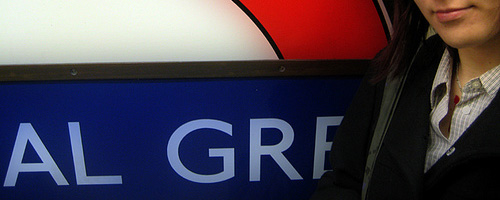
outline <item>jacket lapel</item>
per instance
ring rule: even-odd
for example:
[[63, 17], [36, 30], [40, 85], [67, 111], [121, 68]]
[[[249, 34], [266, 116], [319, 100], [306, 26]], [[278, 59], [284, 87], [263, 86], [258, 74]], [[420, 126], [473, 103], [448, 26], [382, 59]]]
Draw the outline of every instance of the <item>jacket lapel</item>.
[[[417, 58], [408, 76], [405, 86], [383, 143], [379, 157], [380, 164], [393, 169], [392, 173], [400, 179], [396, 184], [403, 183], [408, 184], [409, 193], [413, 193], [413, 195], [422, 194], [423, 188], [423, 183], [424, 167], [429, 129], [430, 98], [430, 93], [434, 76], [442, 54], [436, 52], [435, 46], [426, 46], [422, 51]], [[433, 52], [430, 55], [425, 52]]]
[[471, 159], [479, 159], [486, 156], [489, 157], [493, 156], [499, 158], [500, 158], [500, 125], [499, 121], [500, 117], [500, 93], [498, 93], [491, 103], [478, 117], [457, 141], [454, 146], [455, 150], [452, 155], [445, 155], [426, 173], [426, 187], [433, 187], [440, 178], [446, 174], [452, 167]]

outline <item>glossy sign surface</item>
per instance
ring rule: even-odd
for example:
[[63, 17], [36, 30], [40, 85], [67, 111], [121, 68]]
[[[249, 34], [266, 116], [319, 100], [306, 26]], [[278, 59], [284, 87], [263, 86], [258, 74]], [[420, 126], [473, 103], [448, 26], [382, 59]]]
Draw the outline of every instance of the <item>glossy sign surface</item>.
[[256, 1], [252, 0], [233, 1], [225, 0], [185, 0], [181, 1], [171, 0], [160, 1], [154, 0], [78, 0], [72, 1], [56, 0], [50, 1], [32, 0], [0, 1], [0, 53], [0, 65], [19, 64], [91, 63], [126, 62], [159, 62], [251, 60], [298, 59], [369, 59], [386, 44], [384, 28], [376, 9], [376, 3], [369, 0], [344, 0], [340, 1], [320, 0], [307, 1], [291, 0]]

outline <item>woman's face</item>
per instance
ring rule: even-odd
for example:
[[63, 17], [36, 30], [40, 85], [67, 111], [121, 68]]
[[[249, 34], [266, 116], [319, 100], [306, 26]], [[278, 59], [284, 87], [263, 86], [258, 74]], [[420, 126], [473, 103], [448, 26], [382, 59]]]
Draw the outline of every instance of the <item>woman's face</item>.
[[430, 24], [447, 44], [458, 49], [472, 47], [479, 47], [483, 45], [489, 45], [493, 44], [500, 45], [500, 0], [414, 0], [421, 11]]

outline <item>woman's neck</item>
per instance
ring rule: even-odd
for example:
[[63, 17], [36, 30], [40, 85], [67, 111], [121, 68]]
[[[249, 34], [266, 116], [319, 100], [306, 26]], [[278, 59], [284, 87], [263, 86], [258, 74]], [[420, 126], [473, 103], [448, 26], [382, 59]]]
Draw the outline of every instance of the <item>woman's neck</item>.
[[461, 82], [465, 83], [481, 75], [500, 64], [500, 38], [498, 41], [489, 43], [481, 46], [473, 47], [469, 47], [457, 50], [460, 58], [460, 74], [458, 74]]

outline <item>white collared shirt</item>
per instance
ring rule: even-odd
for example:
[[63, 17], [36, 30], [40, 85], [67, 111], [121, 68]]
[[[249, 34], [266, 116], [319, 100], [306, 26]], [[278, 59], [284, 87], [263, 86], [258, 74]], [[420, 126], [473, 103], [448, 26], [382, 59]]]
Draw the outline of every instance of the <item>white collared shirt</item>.
[[426, 156], [425, 173], [443, 156], [450, 156], [456, 151], [460, 151], [460, 149], [455, 149], [454, 144], [475, 120], [492, 101], [496, 95], [500, 86], [500, 65], [495, 67], [478, 77], [473, 79], [466, 83], [462, 90], [461, 98], [459, 103], [455, 107], [451, 121], [449, 138], [446, 138], [441, 132], [439, 124], [448, 113], [449, 97], [452, 78], [453, 64], [452, 59], [448, 51], [445, 51], [438, 68], [433, 84], [431, 94], [431, 107], [430, 120], [431, 124], [430, 131], [429, 143]]

